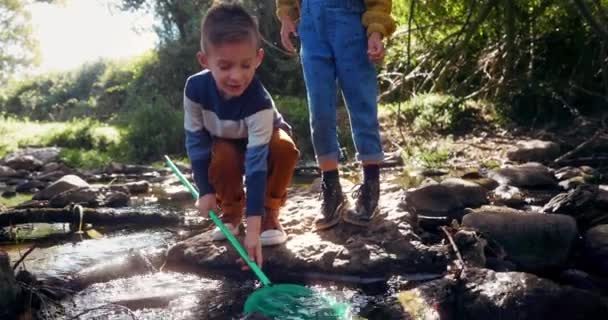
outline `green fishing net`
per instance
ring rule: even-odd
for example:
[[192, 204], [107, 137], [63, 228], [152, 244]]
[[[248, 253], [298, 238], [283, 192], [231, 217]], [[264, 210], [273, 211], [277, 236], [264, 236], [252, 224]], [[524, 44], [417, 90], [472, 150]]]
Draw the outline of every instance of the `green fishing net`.
[[316, 319], [349, 319], [349, 308], [346, 304], [337, 302], [336, 300], [319, 292], [303, 286], [291, 284], [272, 284], [274, 285], [265, 286], [257, 290], [250, 295], [246, 301], [244, 308], [245, 314], [258, 314], [273, 319], [301, 320]]

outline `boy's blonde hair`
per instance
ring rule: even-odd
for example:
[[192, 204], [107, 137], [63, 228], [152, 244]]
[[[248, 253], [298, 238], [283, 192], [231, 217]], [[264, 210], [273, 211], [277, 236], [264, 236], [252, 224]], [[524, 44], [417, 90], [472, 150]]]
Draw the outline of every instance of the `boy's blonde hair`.
[[214, 46], [219, 44], [245, 41], [249, 40], [253, 40], [258, 49], [261, 44], [261, 37], [256, 19], [246, 11], [244, 7], [235, 1], [230, 2], [224, 1], [214, 1], [213, 5], [207, 12], [201, 22], [201, 48], [202, 52], [206, 52], [210, 45]]

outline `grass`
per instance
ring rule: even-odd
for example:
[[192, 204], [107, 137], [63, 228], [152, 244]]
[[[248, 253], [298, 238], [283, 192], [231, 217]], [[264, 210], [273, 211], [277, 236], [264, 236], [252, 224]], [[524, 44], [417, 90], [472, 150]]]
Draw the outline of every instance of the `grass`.
[[82, 119], [65, 122], [42, 122], [3, 116], [0, 120], [0, 158], [25, 146], [35, 146], [39, 147], [52, 146], [58, 146], [63, 148], [58, 158], [68, 165], [73, 167], [89, 169], [105, 167], [113, 158], [120, 158], [121, 145], [124, 134], [119, 128], [90, 119]]
[[11, 207], [13, 207], [26, 201], [31, 200], [33, 195], [27, 194], [23, 194], [17, 193], [17, 195], [13, 197], [8, 198], [2, 197], [0, 197], [0, 206]]

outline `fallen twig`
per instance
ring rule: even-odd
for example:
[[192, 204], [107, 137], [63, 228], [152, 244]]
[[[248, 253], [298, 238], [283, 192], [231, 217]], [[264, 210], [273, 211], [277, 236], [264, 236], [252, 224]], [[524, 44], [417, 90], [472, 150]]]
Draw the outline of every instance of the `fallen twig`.
[[37, 244], [34, 244], [18, 259], [13, 266], [13, 271], [17, 269], [17, 268], [25, 259], [37, 246]]
[[606, 133], [606, 129], [603, 125], [592, 137], [580, 144], [578, 146], [566, 153], [554, 160], [554, 163], [557, 164], [563, 163], [564, 160], [579, 152], [595, 142], [601, 135]]
[[466, 270], [466, 266], [463, 259], [461, 254], [450, 233], [445, 226], [442, 226], [441, 229], [445, 234], [449, 241], [452, 247], [455, 252], [458, 259], [461, 265], [461, 269], [458, 275], [459, 276], [461, 275], [459, 274]]

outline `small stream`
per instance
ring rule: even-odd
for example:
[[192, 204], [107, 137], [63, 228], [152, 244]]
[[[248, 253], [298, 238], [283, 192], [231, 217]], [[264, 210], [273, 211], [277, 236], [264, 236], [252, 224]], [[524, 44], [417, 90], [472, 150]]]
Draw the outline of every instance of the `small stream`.
[[[135, 252], [140, 256], [150, 257], [150, 268], [138, 274], [127, 273], [111, 275], [112, 280], [88, 284], [60, 302], [63, 311], [46, 304], [41, 306], [48, 319], [168, 319], [244, 319], [241, 313], [245, 299], [258, 285], [257, 281], [222, 278], [216, 275], [194, 274], [158, 271], [164, 252], [179, 240], [179, 233], [165, 228], [141, 230], [124, 229], [111, 231], [99, 230], [106, 235], [100, 239], [83, 239], [81, 235], [70, 234], [68, 225], [33, 224], [26, 226], [30, 234], [50, 233], [66, 236], [47, 245], [42, 245], [31, 252], [21, 265], [40, 279], [54, 278], [71, 280], [76, 279], [85, 271], [101, 265], [100, 270], [104, 270], [103, 265], [126, 259]], [[386, 284], [361, 289], [353, 285], [345, 286], [322, 281], [311, 285], [314, 289], [326, 292], [340, 301], [349, 303], [352, 308], [351, 312], [373, 320], [378, 317], [369, 317], [369, 312], [377, 312], [392, 291]], [[0, 245], [0, 249], [7, 251], [12, 261], [16, 262], [32, 243]], [[168, 207], [160, 206], [157, 210], [175, 210]]]

